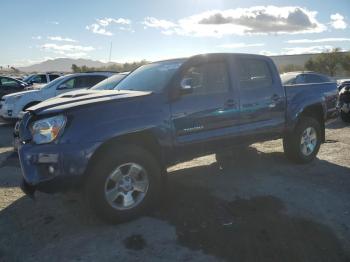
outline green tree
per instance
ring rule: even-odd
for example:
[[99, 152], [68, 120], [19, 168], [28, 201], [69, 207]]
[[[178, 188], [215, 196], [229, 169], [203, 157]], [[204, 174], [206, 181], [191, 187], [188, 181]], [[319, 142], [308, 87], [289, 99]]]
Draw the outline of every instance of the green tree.
[[308, 70], [326, 74], [330, 76], [335, 76], [338, 70], [343, 67], [344, 55], [345, 57], [344, 53], [340, 52], [340, 48], [336, 48], [332, 50], [331, 51], [322, 53], [318, 55], [314, 58], [309, 59], [305, 64], [305, 68]]
[[76, 64], [72, 64], [72, 67], [71, 68], [74, 73], [82, 72], [81, 71], [81, 70]]
[[347, 53], [344, 57], [342, 61], [342, 66], [344, 70], [345, 71], [350, 74], [350, 53]]

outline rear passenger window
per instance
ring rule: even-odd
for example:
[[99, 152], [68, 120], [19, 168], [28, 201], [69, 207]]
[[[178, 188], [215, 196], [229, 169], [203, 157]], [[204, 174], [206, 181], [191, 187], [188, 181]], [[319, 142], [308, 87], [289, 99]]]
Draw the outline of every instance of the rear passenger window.
[[49, 80], [52, 81], [60, 76], [58, 75], [49, 75]]
[[89, 88], [93, 86], [103, 80], [107, 78], [108, 77], [102, 76], [95, 75], [97, 76], [85, 76], [77, 78], [76, 88]]
[[95, 85], [108, 77], [104, 76], [101, 76], [97, 75], [95, 76], [91, 76], [87, 77], [87, 83], [88, 87], [91, 87]]
[[241, 88], [262, 88], [271, 87], [273, 82], [271, 72], [268, 64], [266, 61], [257, 59], [241, 59], [238, 64], [239, 66], [239, 80]]
[[222, 62], [213, 62], [191, 67], [187, 70], [182, 79], [191, 79], [192, 84], [191, 85], [193, 89], [193, 94], [205, 94], [214, 93], [227, 92], [229, 88], [229, 79], [226, 64]]

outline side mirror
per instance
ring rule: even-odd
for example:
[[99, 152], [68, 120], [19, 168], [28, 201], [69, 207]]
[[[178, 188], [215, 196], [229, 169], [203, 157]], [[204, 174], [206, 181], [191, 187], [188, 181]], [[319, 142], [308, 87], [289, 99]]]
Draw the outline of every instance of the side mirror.
[[181, 94], [189, 94], [193, 92], [192, 82], [192, 78], [186, 78], [182, 79], [180, 86], [181, 84]]

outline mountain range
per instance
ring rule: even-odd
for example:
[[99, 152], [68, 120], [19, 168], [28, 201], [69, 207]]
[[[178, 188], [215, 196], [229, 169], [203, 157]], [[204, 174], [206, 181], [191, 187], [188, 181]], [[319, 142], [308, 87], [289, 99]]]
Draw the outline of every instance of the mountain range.
[[[114, 63], [104, 63], [100, 61], [87, 59], [82, 59], [60, 58], [56, 58], [58, 59], [49, 60], [36, 64], [24, 67], [19, 67], [18, 69], [23, 72], [47, 72], [51, 71], [64, 72], [71, 72], [72, 63], [78, 66], [96, 67], [96, 68], [100, 67], [107, 66]], [[301, 54], [299, 55], [289, 55], [271, 56], [275, 63], [279, 67], [292, 64], [298, 66], [303, 66], [307, 60], [317, 55], [318, 54]]]
[[88, 67], [100, 67], [107, 66], [114, 63], [104, 63], [100, 61], [87, 59], [81, 59], [61, 58], [51, 60], [47, 60], [43, 62], [24, 67], [20, 67], [16, 68], [23, 72], [48, 72], [52, 71], [59, 72], [72, 72], [71, 68], [74, 63], [78, 66], [82, 66], [84, 65]]

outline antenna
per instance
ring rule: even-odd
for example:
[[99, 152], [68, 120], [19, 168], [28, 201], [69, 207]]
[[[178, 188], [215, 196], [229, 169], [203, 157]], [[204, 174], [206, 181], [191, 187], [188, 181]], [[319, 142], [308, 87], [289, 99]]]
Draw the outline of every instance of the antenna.
[[112, 50], [112, 41], [110, 44], [110, 48], [109, 57], [108, 61], [111, 62]]

